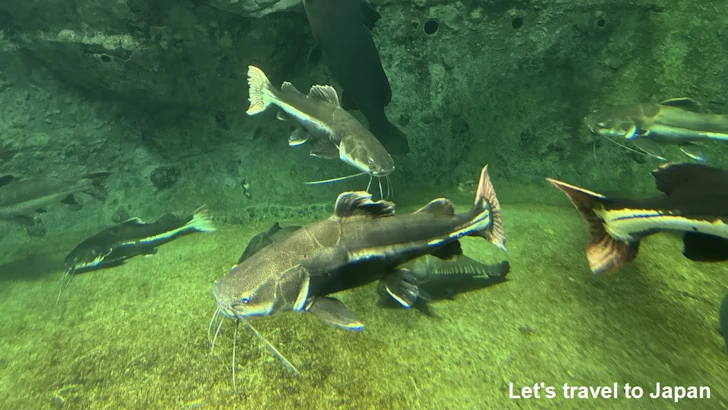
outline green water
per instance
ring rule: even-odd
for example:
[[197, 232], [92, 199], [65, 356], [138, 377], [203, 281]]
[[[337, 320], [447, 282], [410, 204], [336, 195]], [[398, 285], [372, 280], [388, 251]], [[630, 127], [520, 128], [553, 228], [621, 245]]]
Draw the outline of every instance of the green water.
[[[508, 257], [512, 268], [507, 282], [431, 303], [432, 317], [417, 310], [379, 307], [374, 284], [336, 295], [367, 327], [357, 333], [334, 329], [308, 314], [289, 314], [252, 322], [300, 371], [298, 379], [242, 326], [237, 333], [236, 394], [231, 376], [234, 324], [227, 321], [212, 355], [206, 333], [215, 305], [210, 292], [212, 282], [228, 270], [252, 236], [267, 229], [273, 221], [242, 225], [219, 225], [217, 233], [185, 236], [161, 247], [154, 257], [134, 257], [126, 265], [77, 275], [64, 291], [59, 305], [55, 305], [61, 271], [57, 268], [67, 246], [23, 247], [19, 254], [4, 254], [0, 259], [0, 409], [168, 408], [309, 409], [335, 408], [346, 409], [422, 408], [427, 409], [544, 408], [678, 408], [715, 409], [728, 408], [728, 361], [717, 327], [717, 312], [726, 284], [726, 265], [696, 264], [682, 257], [679, 238], [656, 234], [644, 241], [634, 264], [612, 275], [594, 278], [583, 257], [587, 230], [573, 208], [503, 203], [509, 251], [505, 255], [481, 239], [467, 238], [462, 242], [465, 254], [489, 264]], [[647, 397], [657, 383], [673, 386], [709, 386], [711, 399], [674, 401]], [[563, 399], [562, 390], [564, 384], [583, 386], [620, 385], [619, 399]], [[556, 387], [556, 399], [511, 399], [509, 390], [542, 382]], [[642, 399], [624, 399], [621, 387], [627, 383], [645, 388]], [[281, 225], [300, 224], [306, 220], [281, 220]]]

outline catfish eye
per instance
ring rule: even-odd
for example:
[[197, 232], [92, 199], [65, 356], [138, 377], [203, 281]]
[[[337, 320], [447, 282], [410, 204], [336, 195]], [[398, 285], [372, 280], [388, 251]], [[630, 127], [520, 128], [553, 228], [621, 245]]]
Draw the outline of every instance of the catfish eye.
[[597, 125], [602, 128], [606, 128], [607, 126], [608, 125], [604, 122], [599, 122]]
[[248, 305], [250, 301], [248, 297], [243, 297], [241, 300], [242, 303]]
[[369, 158], [368, 161], [369, 165], [374, 165], [375, 161], [374, 162], [373, 158]]

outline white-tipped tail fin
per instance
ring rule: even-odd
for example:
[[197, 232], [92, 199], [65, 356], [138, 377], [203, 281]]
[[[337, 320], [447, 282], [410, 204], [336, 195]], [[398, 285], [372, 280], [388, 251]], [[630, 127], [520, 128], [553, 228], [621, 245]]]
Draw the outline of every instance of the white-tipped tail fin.
[[210, 215], [208, 209], [207, 205], [203, 205], [194, 211], [192, 219], [184, 227], [188, 229], [193, 229], [200, 232], [215, 232], [216, 228], [213, 223]]
[[248, 66], [249, 99], [250, 105], [246, 113], [249, 115], [254, 115], [263, 112], [271, 103], [272, 90], [272, 85], [262, 70], [254, 66]]
[[589, 227], [589, 241], [586, 252], [587, 259], [591, 269], [594, 274], [612, 271], [632, 261], [638, 254], [639, 241], [628, 242], [612, 237], [605, 226], [605, 222], [594, 210], [604, 208], [604, 203], [609, 200], [603, 195], [553, 179], [546, 179], [566, 195], [578, 211]]
[[488, 211], [490, 222], [485, 228], [474, 232], [473, 235], [481, 236], [502, 250], [506, 251], [506, 236], [502, 218], [502, 214], [499, 202], [488, 175], [488, 167], [487, 165], [482, 169], [476, 193], [474, 207], [476, 211]]

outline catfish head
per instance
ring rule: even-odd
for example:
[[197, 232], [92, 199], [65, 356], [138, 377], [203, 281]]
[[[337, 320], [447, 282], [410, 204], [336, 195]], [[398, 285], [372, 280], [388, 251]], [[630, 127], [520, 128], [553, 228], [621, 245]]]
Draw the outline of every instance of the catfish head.
[[83, 243], [68, 254], [64, 260], [65, 267], [71, 272], [88, 268], [92, 268], [101, 264], [112, 251], [110, 247], [99, 244], [100, 245], [91, 245]]
[[632, 105], [628, 106], [618, 106], [605, 108], [596, 110], [589, 115], [584, 119], [585, 123], [593, 133], [603, 136], [630, 139], [635, 136], [642, 122], [642, 107], [638, 105]]
[[377, 139], [372, 134], [369, 138], [365, 138], [359, 135], [348, 134], [343, 137], [339, 143], [339, 154], [341, 160], [358, 169], [374, 177], [383, 177], [393, 172], [395, 168], [393, 159], [390, 155]]
[[227, 274], [213, 284], [213, 296], [217, 303], [219, 311], [228, 317], [242, 319], [269, 316], [279, 313], [302, 310], [305, 306], [308, 295], [309, 285], [309, 274], [302, 266], [298, 265], [285, 269], [279, 269], [280, 262], [270, 258], [267, 252], [259, 252], [235, 267]]

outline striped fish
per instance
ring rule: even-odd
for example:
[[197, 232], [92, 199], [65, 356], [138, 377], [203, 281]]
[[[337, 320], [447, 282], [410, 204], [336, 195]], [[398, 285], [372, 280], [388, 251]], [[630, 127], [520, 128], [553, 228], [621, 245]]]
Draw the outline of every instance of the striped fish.
[[728, 261], [728, 171], [699, 164], [664, 164], [652, 172], [656, 186], [665, 195], [644, 199], [613, 199], [592, 191], [549, 178], [549, 182], [566, 194], [586, 222], [589, 228], [589, 241], [586, 254], [591, 270], [595, 274], [615, 270], [630, 262], [636, 257], [641, 239], [649, 235], [662, 231], [677, 231], [683, 233], [683, 255], [694, 261]]

